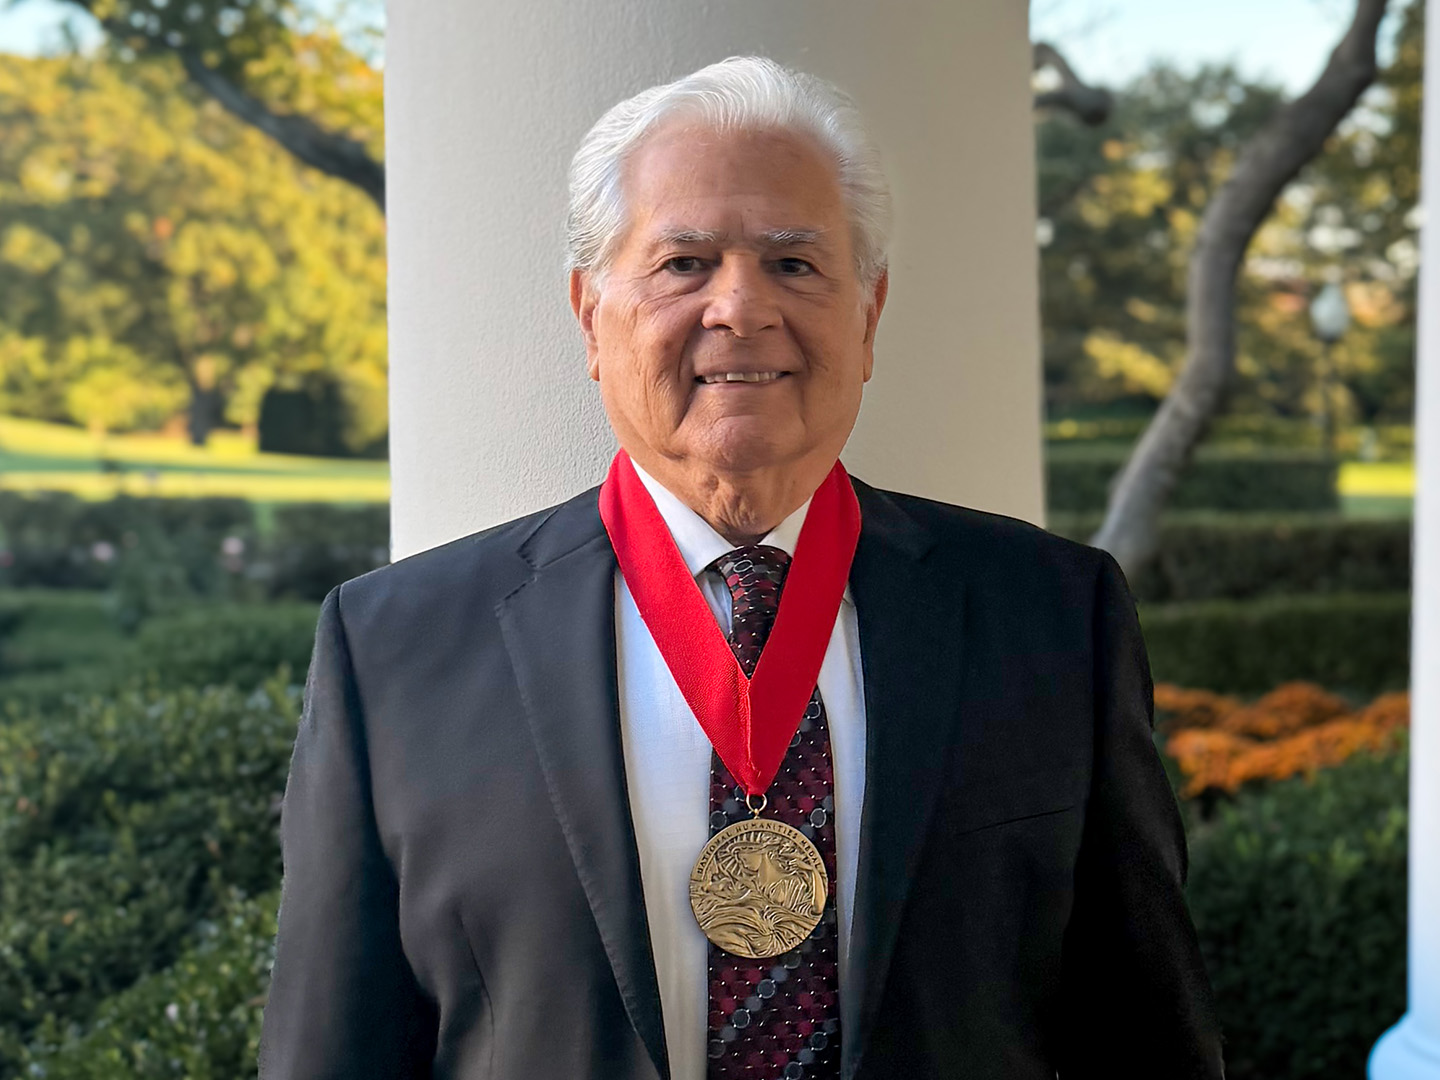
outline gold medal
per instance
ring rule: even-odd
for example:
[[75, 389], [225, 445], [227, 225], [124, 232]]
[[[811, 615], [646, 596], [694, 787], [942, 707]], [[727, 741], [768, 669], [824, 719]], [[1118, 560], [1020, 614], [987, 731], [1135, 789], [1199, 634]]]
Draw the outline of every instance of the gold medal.
[[703, 932], [712, 943], [731, 954], [752, 959], [774, 957], [794, 949], [809, 936], [820, 922], [828, 891], [827, 873], [818, 849], [802, 832], [779, 821], [757, 818], [726, 826], [703, 847], [690, 877], [691, 907]]

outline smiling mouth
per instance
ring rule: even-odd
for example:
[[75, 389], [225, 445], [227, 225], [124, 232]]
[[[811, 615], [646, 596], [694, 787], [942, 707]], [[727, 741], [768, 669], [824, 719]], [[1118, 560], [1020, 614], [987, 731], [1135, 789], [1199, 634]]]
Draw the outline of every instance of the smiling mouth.
[[763, 383], [772, 382], [789, 375], [790, 372], [726, 372], [700, 376], [696, 376], [696, 382], [708, 385], [726, 383]]

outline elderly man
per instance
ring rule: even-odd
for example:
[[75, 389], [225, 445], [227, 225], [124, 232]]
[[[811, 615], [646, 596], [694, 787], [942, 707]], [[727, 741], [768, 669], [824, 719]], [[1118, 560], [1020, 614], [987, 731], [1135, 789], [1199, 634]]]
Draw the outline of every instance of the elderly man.
[[1151, 741], [1151, 686], [1132, 601], [1113, 559], [1020, 522], [867, 487], [837, 463], [861, 403], [886, 292], [887, 184], [852, 104], [831, 86], [759, 58], [735, 58], [617, 104], [587, 135], [571, 167], [571, 298], [594, 379], [621, 448], [601, 489], [345, 583], [324, 602], [283, 816], [285, 875], [277, 954], [260, 1055], [266, 1080], [421, 1077], [579, 1080], [962, 1077], [972, 1080], [1222, 1077], [1213, 1005], [1182, 896], [1186, 851], [1176, 806]]

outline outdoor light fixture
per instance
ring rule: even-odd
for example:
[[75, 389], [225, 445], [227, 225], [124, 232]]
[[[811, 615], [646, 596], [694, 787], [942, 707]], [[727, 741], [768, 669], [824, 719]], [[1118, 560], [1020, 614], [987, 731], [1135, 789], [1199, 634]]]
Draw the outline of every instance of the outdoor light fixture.
[[1351, 318], [1350, 309], [1343, 289], [1339, 284], [1332, 282], [1324, 287], [1312, 302], [1310, 308], [1310, 316], [1315, 334], [1327, 347], [1334, 344], [1347, 331]]
[[1335, 457], [1335, 424], [1330, 402], [1330, 388], [1333, 372], [1332, 347], [1343, 335], [1350, 324], [1351, 312], [1342, 287], [1337, 281], [1330, 281], [1311, 302], [1310, 313], [1313, 330], [1322, 345], [1321, 357], [1316, 372], [1319, 402], [1318, 406], [1323, 448], [1327, 455]]

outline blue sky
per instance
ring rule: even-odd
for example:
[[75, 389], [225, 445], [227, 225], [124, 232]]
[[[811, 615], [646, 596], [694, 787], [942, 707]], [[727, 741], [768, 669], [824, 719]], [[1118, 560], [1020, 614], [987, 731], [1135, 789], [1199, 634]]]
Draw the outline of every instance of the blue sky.
[[[1247, 76], [1273, 78], [1295, 93], [1304, 89], [1320, 70], [1353, 10], [1353, 0], [1032, 0], [1032, 36], [1061, 45], [1072, 65], [1086, 80], [1118, 86], [1157, 59], [1167, 59], [1186, 67], [1232, 59]], [[33, 53], [59, 42], [59, 27], [67, 16], [83, 26], [73, 7], [56, 0], [0, 0], [0, 52]]]
[[[1293, 93], [1302, 91], [1316, 78], [1353, 14], [1354, 0], [1033, 0], [1031, 7], [1032, 37], [1059, 45], [1081, 78], [1105, 85], [1120, 85], [1155, 61], [1165, 59], [1189, 69], [1207, 62], [1233, 61], [1246, 77], [1276, 80]], [[1382, 42], [1393, 36], [1393, 24], [1382, 29]]]
[[[0, 51], [30, 55], [53, 50], [63, 43], [62, 29], [67, 22], [75, 29], [82, 43], [98, 41], [101, 36], [93, 20], [70, 4], [57, 0], [0, 0]], [[337, 18], [342, 28], [360, 29], [383, 17], [383, 0], [317, 0], [315, 6]], [[371, 43], [367, 39], [361, 48], [372, 49]]]

